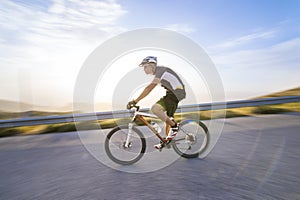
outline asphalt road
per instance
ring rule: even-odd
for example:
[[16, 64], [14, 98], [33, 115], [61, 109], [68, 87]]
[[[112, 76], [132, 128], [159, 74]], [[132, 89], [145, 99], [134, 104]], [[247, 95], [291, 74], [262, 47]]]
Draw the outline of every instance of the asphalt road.
[[[175, 158], [174, 161], [164, 167], [145, 173], [134, 173], [136, 169], [144, 168], [144, 162], [148, 165], [164, 162], [165, 154], [169, 157], [176, 156], [172, 149], [152, 153], [158, 157], [149, 161], [146, 154], [140, 163], [128, 167], [133, 173], [126, 172], [121, 168], [111, 167], [103, 163], [88, 151], [79, 138], [77, 133], [49, 134], [45, 135], [13, 137], [0, 139], [0, 199], [6, 200], [21, 199], [112, 199], [229, 199], [254, 199], [269, 200], [273, 199], [294, 200], [300, 199], [300, 122], [300, 113], [291, 113], [282, 115], [270, 115], [227, 119], [221, 136], [212, 152], [204, 159], [193, 159]], [[99, 135], [98, 131], [89, 131], [87, 135]], [[96, 146], [100, 145], [96, 139], [92, 144]], [[100, 152], [100, 156], [104, 156], [104, 152]]]

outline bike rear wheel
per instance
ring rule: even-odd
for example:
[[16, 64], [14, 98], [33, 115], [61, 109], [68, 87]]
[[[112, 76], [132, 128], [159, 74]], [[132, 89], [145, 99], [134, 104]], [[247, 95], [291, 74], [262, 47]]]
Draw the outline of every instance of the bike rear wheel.
[[176, 136], [173, 140], [173, 144], [172, 146], [176, 153], [177, 153], [181, 156], [187, 158], [193, 158], [197, 157], [206, 150], [209, 144], [210, 139], [210, 135], [208, 129], [205, 124], [199, 121], [193, 120], [186, 120], [182, 122], [181, 121], [179, 130]]
[[133, 127], [132, 130], [128, 148], [125, 146], [126, 138], [127, 140], [128, 130], [129, 132], [128, 126], [121, 126], [115, 128], [109, 132], [106, 138], [105, 143], [105, 150], [109, 158], [116, 163], [123, 165], [129, 165], [134, 163], [140, 160], [144, 154], [145, 152], [146, 147], [146, 143], [145, 139], [143, 135], [137, 128]]

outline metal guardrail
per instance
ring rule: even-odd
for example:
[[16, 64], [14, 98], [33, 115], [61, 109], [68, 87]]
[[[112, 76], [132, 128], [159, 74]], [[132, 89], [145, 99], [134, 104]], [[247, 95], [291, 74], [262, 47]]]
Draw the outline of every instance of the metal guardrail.
[[[4, 120], [0, 120], [0, 128], [10, 128], [14, 127], [27, 126], [47, 124], [52, 124], [63, 123], [88, 121], [118, 118], [124, 118], [132, 116], [132, 112], [125, 110], [121, 110], [119, 111], [102, 112], [79, 114], [73, 114], [57, 116], [53, 116], [33, 117], [13, 119]], [[198, 111], [213, 110], [231, 108], [249, 107], [265, 105], [272, 105], [286, 103], [296, 102], [300, 102], [300, 96], [285, 96], [287, 97], [265, 98], [261, 99], [245, 100], [234, 101], [224, 102], [218, 102], [201, 104], [185, 105], [178, 107], [177, 112], [189, 112]], [[140, 109], [144, 112], [149, 112], [149, 109]]]

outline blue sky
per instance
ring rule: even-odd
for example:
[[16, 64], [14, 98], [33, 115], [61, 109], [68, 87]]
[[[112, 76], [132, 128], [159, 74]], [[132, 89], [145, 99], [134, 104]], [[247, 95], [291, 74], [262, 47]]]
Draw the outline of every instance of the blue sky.
[[292, 88], [300, 85], [300, 13], [300, 0], [294, 0], [285, 1], [279, 0], [253, 0], [249, 1], [235, 0], [154, 0], [150, 1], [142, 0], [105, 0], [99, 1], [89, 0], [85, 1], [75, 0], [54, 0], [50, 1], [36, 0], [23, 1], [19, 0], [11, 1], [0, 1], [0, 99], [23, 101], [35, 104], [59, 107], [72, 102], [73, 87], [80, 67], [89, 54], [104, 41], [118, 34], [135, 29], [152, 27], [171, 29], [183, 34], [195, 41], [205, 50], [214, 62], [223, 82], [227, 99], [243, 99], [257, 96], [271, 92]]

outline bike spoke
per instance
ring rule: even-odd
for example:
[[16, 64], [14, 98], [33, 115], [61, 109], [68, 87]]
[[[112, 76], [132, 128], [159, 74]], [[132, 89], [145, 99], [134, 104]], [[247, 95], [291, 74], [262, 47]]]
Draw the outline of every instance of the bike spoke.
[[114, 129], [109, 133], [105, 142], [105, 148], [108, 156], [116, 163], [125, 165], [134, 163], [140, 159], [145, 151], [145, 140], [143, 136], [137, 129], [133, 130], [132, 131], [130, 135], [128, 146], [126, 148], [126, 142], [128, 134], [128, 128], [126, 127], [118, 127]]
[[188, 120], [183, 122], [182, 121], [180, 129], [176, 136], [174, 145], [173, 146], [174, 150], [179, 154], [184, 157], [190, 158], [194, 157], [198, 157], [198, 155], [204, 151], [208, 145], [209, 139], [209, 135], [208, 131], [206, 127], [203, 123], [191, 120]]

